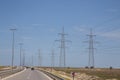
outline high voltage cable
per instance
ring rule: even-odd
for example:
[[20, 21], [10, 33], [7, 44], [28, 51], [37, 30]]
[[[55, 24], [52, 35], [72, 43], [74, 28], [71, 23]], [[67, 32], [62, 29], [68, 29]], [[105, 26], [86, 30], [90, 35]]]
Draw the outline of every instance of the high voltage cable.
[[99, 24], [94, 26], [95, 27], [100, 27], [100, 26], [112, 21], [118, 19], [119, 17], [117, 15], [116, 17], [112, 17], [112, 18], [105, 21]]

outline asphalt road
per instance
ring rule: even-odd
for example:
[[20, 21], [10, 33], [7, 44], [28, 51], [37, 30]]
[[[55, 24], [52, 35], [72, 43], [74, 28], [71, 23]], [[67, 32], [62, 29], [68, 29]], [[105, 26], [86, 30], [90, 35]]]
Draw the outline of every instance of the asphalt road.
[[48, 77], [48, 76], [41, 72], [37, 70], [25, 69], [27, 70], [25, 70], [22, 72], [11, 76], [5, 79], [2, 80], [52, 80], [52, 79]]

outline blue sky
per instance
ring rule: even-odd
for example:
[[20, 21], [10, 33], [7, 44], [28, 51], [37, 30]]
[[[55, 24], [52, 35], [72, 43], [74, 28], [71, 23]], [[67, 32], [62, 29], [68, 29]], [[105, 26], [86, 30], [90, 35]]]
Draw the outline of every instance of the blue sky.
[[19, 45], [17, 45], [21, 42], [24, 43], [23, 47], [26, 54], [26, 64], [30, 64], [32, 54], [34, 57], [34, 65], [38, 65], [38, 58], [37, 60], [38, 53], [38, 49], [42, 50], [41, 51], [42, 61], [42, 65], [45, 66], [50, 66], [51, 64], [51, 56], [52, 48], [56, 49], [55, 50], [55, 65], [58, 66], [59, 54], [59, 43], [55, 43], [54, 47], [53, 45], [54, 41], [61, 38], [58, 34], [58, 33], [62, 32], [62, 28], [64, 25], [65, 31], [68, 34], [65, 39], [73, 41], [72, 42], [72, 43], [67, 44], [67, 50], [66, 54], [67, 62], [67, 66], [78, 67], [83, 67], [88, 65], [88, 43], [83, 42], [88, 40], [87, 34], [89, 34], [91, 28], [93, 29], [93, 33], [97, 36], [94, 39], [100, 43], [96, 44], [95, 45], [95, 66], [100, 67], [107, 67], [111, 66], [116, 67], [120, 67], [119, 60], [120, 62], [120, 44], [120, 26], [119, 28], [120, 22], [120, 1], [118, 0], [0, 0], [0, 65], [10, 65], [11, 63], [11, 59], [12, 37], [12, 32], [8, 29], [12, 28], [16, 28], [17, 30], [15, 33], [15, 65], [19, 65]]

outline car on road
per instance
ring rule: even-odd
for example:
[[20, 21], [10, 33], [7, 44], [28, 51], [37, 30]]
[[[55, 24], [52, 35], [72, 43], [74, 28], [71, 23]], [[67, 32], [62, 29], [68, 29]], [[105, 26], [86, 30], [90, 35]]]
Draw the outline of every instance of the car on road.
[[33, 66], [31, 69], [32, 70], [34, 70]]

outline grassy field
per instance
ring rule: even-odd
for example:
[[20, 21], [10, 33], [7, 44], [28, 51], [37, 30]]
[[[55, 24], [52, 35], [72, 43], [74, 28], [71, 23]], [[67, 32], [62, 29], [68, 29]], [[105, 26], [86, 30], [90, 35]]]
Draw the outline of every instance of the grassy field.
[[76, 72], [85, 73], [89, 75], [94, 75], [99, 77], [103, 79], [103, 80], [106, 79], [113, 79], [114, 78], [120, 80], [120, 69], [114, 69], [100, 68], [91, 69], [79, 68], [68, 68], [62, 69], [64, 68], [55, 68], [55, 70], [60, 71], [65, 71], [65, 72], [70, 74], [72, 72]]

